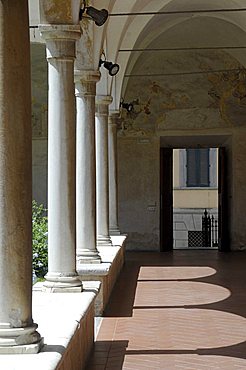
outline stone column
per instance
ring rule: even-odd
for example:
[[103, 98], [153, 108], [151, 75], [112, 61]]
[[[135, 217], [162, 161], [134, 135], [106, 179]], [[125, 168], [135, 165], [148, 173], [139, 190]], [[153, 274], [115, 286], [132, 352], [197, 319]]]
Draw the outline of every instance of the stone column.
[[117, 122], [119, 119], [119, 112], [118, 111], [114, 112], [110, 112], [109, 119], [109, 134], [108, 138], [109, 142], [109, 227], [110, 235], [120, 235], [120, 232], [118, 224], [118, 187], [117, 164]]
[[36, 330], [38, 326], [33, 323], [32, 314], [32, 162], [31, 151], [32, 141], [31, 110], [30, 53], [30, 48], [28, 22], [28, 1], [11, 0], [13, 1], [0, 1], [0, 135], [0, 172], [1, 176], [0, 183], [0, 354], [23, 353], [37, 353], [40, 347], [40, 336]]
[[98, 251], [96, 247], [96, 170], [95, 147], [95, 106], [96, 84], [100, 77], [99, 71], [83, 71], [75, 70], [75, 84], [77, 107], [77, 118], [76, 169], [76, 218], [77, 252], [77, 259], [78, 263], [100, 263], [101, 259]]
[[98, 95], [100, 96], [96, 96], [96, 185], [97, 207], [97, 242], [98, 246], [113, 246], [109, 235], [109, 192], [108, 161], [108, 122], [109, 106], [112, 101], [112, 96], [102, 96]]
[[75, 200], [75, 107], [74, 84], [74, 75], [75, 41], [79, 38], [81, 34], [79, 25], [40, 25], [39, 29], [46, 43], [49, 79], [48, 83], [49, 87], [48, 128], [48, 271], [45, 286], [53, 291], [57, 291], [77, 287], [81, 290], [82, 284], [78, 277], [76, 270]]

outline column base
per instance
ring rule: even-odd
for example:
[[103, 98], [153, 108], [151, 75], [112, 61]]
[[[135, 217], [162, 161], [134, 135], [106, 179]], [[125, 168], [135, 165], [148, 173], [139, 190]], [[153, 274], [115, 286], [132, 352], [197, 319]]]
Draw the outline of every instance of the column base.
[[118, 226], [112, 226], [114, 227], [110, 227], [109, 230], [110, 235], [121, 235], [121, 234], [120, 230]]
[[75, 274], [68, 276], [64, 276], [60, 273], [56, 273], [52, 272], [45, 275], [46, 280], [43, 285], [43, 291], [55, 293], [58, 292], [73, 292], [71, 293], [78, 292], [82, 292], [83, 288], [82, 283], [77, 274]]
[[109, 235], [98, 235], [97, 238], [97, 245], [98, 247], [107, 246], [113, 246], [111, 239]]
[[77, 255], [76, 259], [78, 264], [85, 264], [92, 263], [90, 264], [100, 263], [102, 262], [98, 251], [96, 250], [84, 249], [80, 249], [77, 251]]
[[36, 330], [38, 326], [34, 323], [33, 326], [29, 327], [11, 328], [6, 325], [6, 328], [0, 328], [0, 354], [34, 354], [38, 353], [43, 345], [43, 339], [40, 335]]

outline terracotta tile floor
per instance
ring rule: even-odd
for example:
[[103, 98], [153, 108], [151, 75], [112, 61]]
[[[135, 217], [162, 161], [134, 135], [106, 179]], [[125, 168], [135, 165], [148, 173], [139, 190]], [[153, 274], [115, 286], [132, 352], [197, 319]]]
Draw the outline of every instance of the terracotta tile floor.
[[223, 369], [233, 370], [246, 369], [246, 253], [241, 252], [224, 254], [214, 251], [188, 250], [169, 253], [127, 253], [126, 263], [113, 292], [104, 316], [94, 349], [86, 370], [112, 370], [123, 369], [127, 370], [184, 369], [188, 370]]

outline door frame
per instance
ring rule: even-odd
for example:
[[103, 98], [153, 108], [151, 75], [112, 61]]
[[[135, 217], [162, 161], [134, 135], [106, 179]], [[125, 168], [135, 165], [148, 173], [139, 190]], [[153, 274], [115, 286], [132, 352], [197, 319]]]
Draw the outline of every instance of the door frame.
[[224, 147], [220, 147], [218, 157], [219, 155], [218, 162], [218, 245], [219, 251], [226, 252], [230, 251], [229, 223], [228, 200], [228, 168], [226, 148]]
[[160, 148], [160, 250], [161, 252], [173, 250], [173, 148]]
[[[174, 137], [173, 145], [170, 137], [168, 137], [169, 143], [169, 147], [161, 146], [160, 149], [160, 250], [161, 252], [173, 250], [173, 175], [173, 170], [172, 166], [173, 160], [173, 154], [169, 160], [169, 167], [164, 161], [164, 153], [173, 152], [173, 149], [176, 149], [192, 147], [199, 147], [199, 145], [190, 144], [186, 136], [180, 137], [180, 144], [177, 144], [178, 138]], [[205, 137], [206, 142], [202, 145], [205, 147], [214, 147], [218, 148], [218, 207], [218, 227], [219, 251], [226, 252], [230, 251], [230, 243], [229, 214], [228, 210], [229, 206], [229, 198], [228, 191], [229, 185], [228, 172], [227, 147], [220, 143], [223, 141], [228, 140], [228, 136], [219, 136], [218, 138], [213, 136], [211, 142], [207, 139], [211, 137]], [[165, 180], [163, 173], [163, 167], [166, 166], [167, 172], [169, 175], [169, 181], [166, 182], [167, 186], [165, 188]], [[167, 191], [167, 196], [172, 202], [169, 202], [169, 210], [166, 209], [168, 202], [164, 196]], [[172, 187], [170, 192], [170, 183]], [[165, 214], [170, 216], [166, 217], [165, 218]], [[168, 229], [171, 230], [168, 234]], [[192, 137], [194, 141], [195, 136]]]

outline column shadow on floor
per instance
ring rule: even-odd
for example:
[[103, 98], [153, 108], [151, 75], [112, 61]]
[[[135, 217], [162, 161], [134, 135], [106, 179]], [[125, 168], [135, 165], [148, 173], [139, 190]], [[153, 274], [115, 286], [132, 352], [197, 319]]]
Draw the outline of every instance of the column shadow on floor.
[[128, 347], [128, 341], [96, 341], [94, 345], [93, 353], [89, 360], [87, 365], [86, 370], [105, 370], [103, 369], [112, 370], [122, 370], [127, 347]]
[[[193, 309], [214, 310], [237, 315], [244, 319], [246, 312], [246, 299], [244, 290], [245, 284], [245, 272], [246, 255], [232, 253], [224, 255], [216, 251], [204, 252], [206, 251], [186, 252], [175, 251], [164, 253], [127, 253], [126, 263], [123, 269], [111, 295], [111, 298], [105, 310], [104, 317], [114, 319], [129, 318], [133, 317], [134, 312], [151, 309], [160, 309], [160, 310], [181, 308], [182, 309]], [[98, 341], [95, 344], [95, 350], [89, 366], [94, 366], [96, 360], [97, 367], [88, 367], [87, 370], [114, 369], [112, 370], [122, 369], [125, 356], [138, 355], [176, 355], [181, 354], [205, 356], [223, 356], [233, 358], [246, 359], [246, 341], [235, 344], [222, 347], [189, 349], [160, 349], [150, 348], [136, 349], [127, 348], [129, 343], [126, 333], [126, 340]], [[230, 292], [226, 298], [214, 302], [199, 304], [197, 302], [194, 304], [166, 305], [155, 305], [153, 301], [148, 304], [136, 304], [135, 300], [138, 283], [170, 282], [182, 282], [184, 281], [205, 283], [226, 289]], [[169, 278], [148, 277], [148, 274], [141, 274], [141, 268], [146, 267], [151, 268], [153, 272], [156, 267], [177, 267], [190, 268], [191, 267], [213, 269], [214, 273], [201, 275], [197, 274], [197, 277]]]

